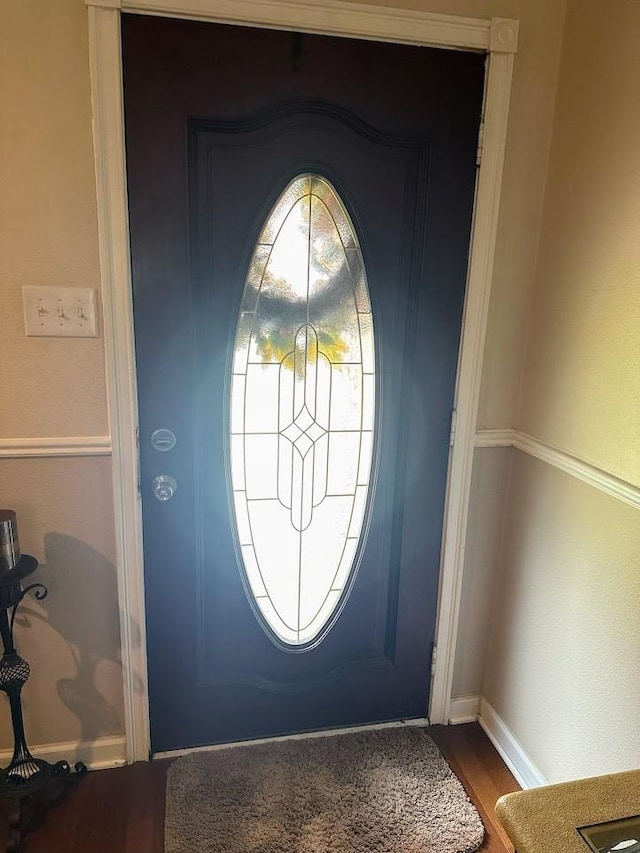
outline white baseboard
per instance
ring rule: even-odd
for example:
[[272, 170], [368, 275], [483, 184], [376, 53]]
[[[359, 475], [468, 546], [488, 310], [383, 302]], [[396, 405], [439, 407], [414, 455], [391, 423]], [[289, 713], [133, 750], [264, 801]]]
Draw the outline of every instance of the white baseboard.
[[481, 698], [479, 694], [469, 694], [457, 697], [451, 699], [449, 710], [449, 724], [454, 725], [477, 721], [479, 715]]
[[479, 723], [514, 776], [523, 789], [527, 789], [549, 784], [543, 775], [506, 725], [490, 704], [482, 697], [480, 703]]
[[[62, 760], [66, 761], [73, 767], [77, 761], [84, 762], [89, 769], [94, 770], [112, 768], [126, 764], [126, 744], [124, 735], [101, 737], [94, 741], [80, 741], [62, 742], [50, 744], [28, 746], [35, 758], [41, 758], [52, 763]], [[10, 763], [13, 753], [12, 749], [0, 750], [0, 766], [5, 767]]]

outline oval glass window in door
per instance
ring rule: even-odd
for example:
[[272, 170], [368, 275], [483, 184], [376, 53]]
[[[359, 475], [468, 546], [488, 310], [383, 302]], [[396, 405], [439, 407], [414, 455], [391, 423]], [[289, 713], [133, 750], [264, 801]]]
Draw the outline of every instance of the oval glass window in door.
[[272, 638], [289, 647], [313, 646], [332, 625], [349, 590], [366, 525], [375, 417], [375, 368], [373, 323], [365, 268], [355, 229], [345, 208], [327, 178], [305, 173], [288, 184], [265, 222], [249, 266], [238, 324], [232, 363], [230, 421], [231, 476], [236, 529], [247, 591], [257, 615]]

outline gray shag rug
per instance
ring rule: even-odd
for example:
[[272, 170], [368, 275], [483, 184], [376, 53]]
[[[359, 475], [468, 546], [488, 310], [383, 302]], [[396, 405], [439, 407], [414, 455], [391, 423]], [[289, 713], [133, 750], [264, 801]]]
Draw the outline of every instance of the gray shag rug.
[[165, 832], [165, 853], [470, 853], [478, 848], [485, 837], [481, 818], [431, 738], [419, 727], [402, 727], [285, 741], [190, 754], [177, 760], [168, 771]]

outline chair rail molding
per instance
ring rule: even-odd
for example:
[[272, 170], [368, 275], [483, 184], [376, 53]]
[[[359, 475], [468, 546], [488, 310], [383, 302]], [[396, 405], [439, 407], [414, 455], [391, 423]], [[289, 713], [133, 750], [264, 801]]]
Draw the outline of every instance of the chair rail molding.
[[128, 761], [147, 759], [150, 751], [147, 683], [141, 509], [138, 491], [137, 410], [126, 182], [120, 28], [120, 15], [129, 12], [186, 18], [231, 24], [280, 28], [293, 30], [486, 52], [488, 57], [485, 85], [483, 154], [478, 173], [465, 307], [456, 392], [458, 433], [451, 452], [442, 558], [436, 644], [438, 649], [428, 717], [436, 724], [448, 721], [462, 580], [463, 556], [483, 352], [491, 284], [514, 54], [517, 48], [518, 21], [507, 19], [478, 19], [331, 0], [115, 0], [87, 0], [99, 238], [110, 420], [112, 427], [112, 457], [125, 702], [125, 722]]
[[636, 508], [640, 508], [640, 487], [633, 483], [617, 476], [577, 456], [546, 443], [528, 434], [518, 430], [491, 430], [477, 431], [474, 445], [478, 448], [511, 447], [543, 461]]
[[516, 432], [514, 429], [489, 429], [476, 432], [475, 441], [475, 446], [479, 448], [490, 447], [514, 447]]
[[640, 508], [640, 487], [565, 451], [544, 443], [525, 433], [517, 431], [514, 445], [517, 449], [552, 465], [606, 493], [636, 508]]
[[111, 456], [111, 441], [110, 436], [74, 436], [76, 437], [36, 438], [0, 438], [0, 458], [35, 458], [58, 457], [94, 456]]

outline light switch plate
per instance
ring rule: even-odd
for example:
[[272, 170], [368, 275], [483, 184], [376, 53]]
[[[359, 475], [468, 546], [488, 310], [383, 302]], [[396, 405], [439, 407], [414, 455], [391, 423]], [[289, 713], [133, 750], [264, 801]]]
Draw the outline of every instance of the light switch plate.
[[90, 288], [43, 286], [23, 286], [25, 330], [26, 336], [91, 337], [97, 337], [96, 289]]

